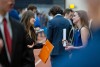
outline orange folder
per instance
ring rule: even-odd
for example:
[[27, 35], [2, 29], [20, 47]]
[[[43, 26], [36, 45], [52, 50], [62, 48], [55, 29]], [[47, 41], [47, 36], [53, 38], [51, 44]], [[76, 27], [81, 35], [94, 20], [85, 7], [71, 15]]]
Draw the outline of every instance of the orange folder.
[[41, 50], [39, 54], [39, 58], [45, 63], [46, 63], [50, 55], [50, 54], [54, 47], [50, 42], [49, 40], [46, 40], [45, 44]]

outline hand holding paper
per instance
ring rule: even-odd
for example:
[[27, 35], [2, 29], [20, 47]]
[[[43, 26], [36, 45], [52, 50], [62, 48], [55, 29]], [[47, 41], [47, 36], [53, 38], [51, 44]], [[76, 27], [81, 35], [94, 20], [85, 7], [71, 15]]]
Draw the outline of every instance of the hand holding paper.
[[46, 40], [46, 41], [43, 47], [40, 52], [39, 56], [41, 60], [45, 63], [46, 63], [50, 55], [50, 54], [54, 47], [49, 41], [50, 40]]
[[66, 44], [66, 40], [65, 42], [66, 38], [66, 29], [63, 29], [63, 41], [64, 39], [63, 45], [65, 48]]

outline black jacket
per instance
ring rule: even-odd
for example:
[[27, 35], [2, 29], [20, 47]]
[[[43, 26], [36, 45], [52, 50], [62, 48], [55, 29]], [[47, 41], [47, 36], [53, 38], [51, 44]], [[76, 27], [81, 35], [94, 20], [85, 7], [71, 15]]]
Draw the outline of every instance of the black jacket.
[[[24, 35], [25, 37], [25, 32], [24, 27], [20, 24], [14, 19], [10, 17], [9, 19], [10, 21], [12, 32], [12, 49], [11, 62], [8, 61], [7, 50], [6, 52], [5, 42], [3, 45], [2, 52], [1, 50], [0, 57], [0, 62], [3, 66], [4, 67], [22, 67], [23, 55], [23, 54], [25, 50], [25, 46], [26, 46], [24, 42], [25, 42], [25, 38]], [[4, 39], [2, 37], [2, 35], [0, 35], [3, 40], [4, 41]]]
[[[37, 43], [32, 47], [34, 48], [30, 48], [26, 47], [26, 49], [24, 53], [24, 65], [23, 63], [24, 66], [22, 67], [35, 67], [35, 59], [33, 51], [34, 49], [38, 49], [43, 47], [43, 44], [41, 43]], [[27, 34], [26, 32], [26, 39], [25, 43], [28, 45], [32, 45], [34, 41], [34, 38], [32, 38], [28, 35]], [[34, 29], [32, 28], [30, 28], [33, 33], [34, 31]]]

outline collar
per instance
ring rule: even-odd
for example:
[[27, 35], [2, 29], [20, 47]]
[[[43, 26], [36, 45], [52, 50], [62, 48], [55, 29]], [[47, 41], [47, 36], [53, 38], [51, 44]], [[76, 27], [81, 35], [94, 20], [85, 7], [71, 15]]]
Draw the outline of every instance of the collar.
[[0, 14], [0, 25], [2, 22], [3, 18]]
[[9, 20], [9, 16], [7, 12], [5, 16], [0, 15], [0, 24], [2, 23], [4, 16], [7, 20], [8, 21]]
[[60, 14], [57, 14], [53, 17], [59, 16], [63, 16]]
[[55, 17], [59, 15], [62, 16], [61, 14], [56, 14]]

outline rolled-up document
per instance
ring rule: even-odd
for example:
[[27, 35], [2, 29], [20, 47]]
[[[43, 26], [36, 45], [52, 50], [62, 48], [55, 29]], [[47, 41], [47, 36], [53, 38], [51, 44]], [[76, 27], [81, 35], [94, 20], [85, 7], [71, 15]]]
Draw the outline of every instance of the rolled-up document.
[[66, 38], [66, 29], [63, 29], [63, 41], [64, 39], [63, 45], [65, 48], [66, 44], [66, 40], [65, 42]]

